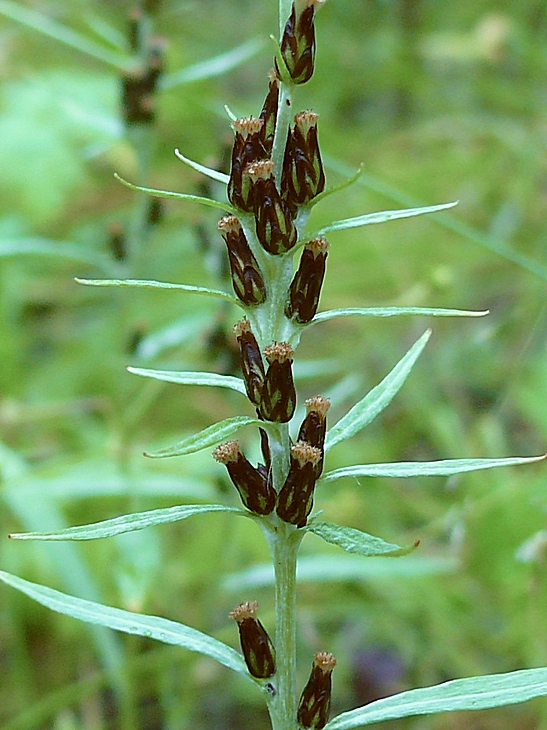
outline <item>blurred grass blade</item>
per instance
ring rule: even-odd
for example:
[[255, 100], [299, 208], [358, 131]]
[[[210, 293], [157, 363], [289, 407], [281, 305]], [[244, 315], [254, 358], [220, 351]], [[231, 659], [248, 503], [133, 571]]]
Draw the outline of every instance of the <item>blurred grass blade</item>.
[[527, 701], [534, 698], [547, 695], [547, 667], [517, 671], [504, 674], [488, 675], [454, 680], [430, 687], [415, 689], [372, 702], [365, 706], [343, 713], [332, 720], [325, 726], [325, 730], [348, 730], [383, 721], [450, 711], [477, 710], [503, 706]]
[[475, 311], [477, 310], [465, 310], [441, 308], [407, 307], [399, 307], [388, 307], [346, 308], [330, 310], [318, 313], [313, 319], [310, 324], [314, 324], [339, 317], [360, 316], [388, 317], [406, 315], [434, 316], [447, 317], [480, 317], [489, 314], [489, 310]]
[[171, 89], [179, 85], [206, 79], [224, 74], [237, 67], [256, 54], [264, 45], [264, 41], [258, 38], [249, 40], [233, 49], [217, 56], [165, 75], [159, 82], [160, 89]]
[[333, 231], [359, 227], [367, 225], [381, 223], [393, 220], [417, 216], [444, 210], [453, 207], [457, 205], [457, 201], [450, 203], [432, 206], [376, 212], [355, 217], [336, 221], [324, 227], [311, 236], [311, 238]]
[[238, 301], [235, 297], [225, 292], [205, 287], [198, 287], [190, 285], [178, 284], [148, 280], [134, 280], [130, 279], [126, 280], [114, 279], [84, 279], [76, 277], [75, 282], [88, 286], [105, 287], [124, 287], [135, 288], [156, 289], [173, 290], [221, 298], [229, 301], [237, 305]]
[[249, 425], [258, 425], [263, 428], [268, 427], [266, 423], [258, 419], [244, 416], [238, 416], [223, 420], [183, 440], [174, 446], [165, 448], [152, 453], [145, 453], [144, 455], [151, 458], [158, 458], [178, 456], [190, 454], [216, 445], [231, 435], [244, 426]]
[[217, 505], [184, 505], [169, 508], [152, 510], [120, 516], [112, 519], [80, 526], [67, 528], [59, 531], [46, 533], [40, 532], [16, 533], [9, 535], [11, 539], [28, 540], [58, 541], [65, 540], [89, 540], [105, 538], [146, 528], [152, 526], [180, 521], [197, 514], [201, 514], [217, 512], [232, 513], [245, 516], [250, 515], [247, 511], [239, 508]]
[[18, 22], [25, 26], [86, 54], [115, 68], [120, 71], [126, 71], [130, 65], [131, 59], [127, 56], [112, 51], [90, 40], [78, 32], [59, 23], [48, 16], [8, 0], [0, 0], [0, 14]]
[[402, 386], [415, 363], [425, 346], [431, 334], [431, 330], [427, 330], [397, 364], [388, 375], [359, 402], [328, 431], [325, 446], [325, 452], [341, 441], [354, 435], [374, 419], [382, 410], [386, 408]]
[[144, 193], [156, 197], [181, 200], [198, 203], [206, 206], [218, 209], [230, 214], [235, 215], [236, 211], [228, 202], [222, 203], [213, 199], [194, 195], [155, 189], [135, 185], [122, 178], [115, 172], [114, 177], [125, 186], [135, 191]]
[[542, 460], [546, 456], [537, 456], [533, 457], [486, 458], [466, 459], [455, 459], [426, 462], [400, 462], [376, 464], [367, 464], [344, 467], [324, 474], [321, 481], [327, 482], [346, 477], [359, 477], [363, 476], [376, 477], [399, 477], [444, 476], [499, 467], [515, 466]]
[[136, 613], [111, 607], [91, 601], [80, 599], [23, 579], [0, 570], [0, 580], [24, 593], [39, 603], [52, 610], [88, 623], [99, 625], [129, 634], [147, 637], [209, 656], [222, 664], [250, 679], [242, 656], [230, 647], [203, 633], [187, 626], [164, 618]]
[[339, 546], [347, 552], [369, 557], [381, 556], [388, 557], [398, 557], [407, 555], [417, 547], [419, 542], [403, 548], [397, 545], [386, 542], [380, 538], [371, 535], [356, 529], [320, 521], [312, 521], [306, 526], [306, 530], [317, 535], [327, 542]]
[[[390, 557], [378, 557], [373, 560], [363, 560], [362, 556], [350, 555], [319, 554], [299, 557], [297, 568], [297, 580], [301, 583], [308, 582], [315, 583], [395, 579], [400, 580], [424, 578], [452, 572], [457, 569], [457, 564], [453, 559], [441, 557], [422, 557], [410, 556], [402, 560], [394, 560]], [[223, 582], [224, 588], [231, 591], [240, 592], [274, 585], [274, 574], [272, 564], [264, 563], [227, 576]]]
[[141, 376], [172, 383], [187, 385], [201, 385], [222, 387], [231, 389], [245, 395], [246, 391], [244, 381], [236, 377], [204, 372], [165, 371], [149, 369], [136, 368], [129, 366], [127, 368], [128, 372]]
[[224, 184], [227, 184], [229, 180], [229, 175], [223, 173], [208, 167], [202, 165], [184, 156], [178, 148], [174, 150], [176, 156], [183, 162], [195, 170], [215, 180]]
[[3, 239], [0, 243], [0, 257], [5, 257], [21, 255], [40, 255], [63, 259], [70, 259], [91, 264], [105, 271], [112, 271], [113, 265], [110, 258], [91, 252], [89, 248], [70, 243], [63, 242], [37, 237], [26, 237], [18, 239]]

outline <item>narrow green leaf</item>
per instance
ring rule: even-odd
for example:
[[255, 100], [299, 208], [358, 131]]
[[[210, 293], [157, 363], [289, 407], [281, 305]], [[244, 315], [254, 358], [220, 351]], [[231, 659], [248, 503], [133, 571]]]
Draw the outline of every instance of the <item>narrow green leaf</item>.
[[124, 55], [117, 53], [90, 40], [78, 32], [59, 23], [48, 16], [9, 0], [0, 0], [0, 13], [21, 24], [105, 63], [120, 71], [125, 71], [130, 67], [131, 59]]
[[141, 280], [97, 279], [84, 279], [76, 277], [75, 282], [88, 286], [107, 287], [123, 287], [153, 289], [173, 290], [209, 296], [221, 298], [229, 301], [239, 306], [238, 300], [233, 296], [225, 292], [205, 287], [201, 287], [148, 280]]
[[379, 556], [390, 557], [398, 557], [407, 555], [418, 546], [419, 541], [409, 546], [403, 548], [397, 545], [386, 542], [382, 539], [353, 528], [342, 526], [327, 522], [317, 521], [312, 521], [304, 529], [317, 535], [327, 542], [339, 546], [347, 552], [369, 557]]
[[491, 675], [452, 680], [438, 685], [406, 691], [374, 702], [337, 716], [326, 725], [325, 730], [348, 730], [383, 721], [450, 711], [486, 709], [524, 702], [534, 698], [547, 695], [547, 668], [538, 668]]
[[310, 324], [314, 324], [329, 320], [338, 317], [361, 316], [387, 317], [407, 315], [433, 316], [448, 317], [481, 317], [489, 314], [489, 310], [475, 311], [477, 310], [465, 310], [441, 308], [407, 307], [390, 307], [350, 308], [346, 308], [330, 310], [318, 313], [313, 319]]
[[114, 173], [114, 177], [127, 187], [135, 191], [142, 192], [155, 197], [183, 200], [190, 202], [195, 202], [206, 206], [215, 208], [231, 214], [235, 215], [236, 211], [228, 202], [224, 203], [209, 198], [176, 192], [154, 189], [135, 185], [121, 178], [118, 174]]
[[186, 455], [192, 453], [214, 446], [222, 441], [244, 426], [253, 424], [261, 426], [263, 428], [268, 426], [265, 422], [255, 418], [241, 416], [237, 416], [223, 420], [185, 439], [173, 446], [165, 448], [153, 453], [145, 453], [145, 456], [152, 458], [159, 458]]
[[160, 89], [171, 89], [179, 85], [206, 79], [224, 74], [235, 68], [253, 56], [263, 47], [264, 43], [262, 39], [251, 39], [231, 50], [214, 57], [168, 74], [161, 78], [159, 83]]
[[431, 334], [431, 330], [427, 330], [397, 364], [388, 375], [359, 402], [328, 431], [324, 450], [327, 451], [342, 440], [352, 437], [375, 418], [382, 410], [386, 408], [402, 386], [415, 363], [425, 346]]
[[[299, 583], [317, 583], [395, 579], [400, 580], [424, 578], [451, 572], [457, 569], [457, 563], [452, 559], [441, 557], [423, 557], [409, 556], [402, 560], [394, 560], [390, 557], [378, 557], [373, 560], [363, 560], [362, 556], [348, 555], [319, 554], [299, 557], [297, 568], [297, 579]], [[256, 565], [226, 577], [223, 584], [227, 590], [238, 592], [274, 585], [275, 581], [273, 567], [268, 563]]]
[[129, 634], [143, 636], [209, 656], [227, 667], [251, 679], [242, 656], [230, 647], [208, 635], [182, 624], [164, 618], [136, 613], [107, 606], [91, 601], [80, 599], [44, 586], [30, 582], [0, 570], [0, 580], [27, 595], [39, 603], [52, 610], [92, 624], [96, 624]]
[[124, 515], [111, 519], [85, 525], [67, 528], [56, 532], [39, 532], [17, 533], [8, 536], [13, 539], [26, 540], [58, 541], [65, 540], [89, 540], [105, 538], [146, 528], [152, 526], [180, 521], [197, 514], [202, 514], [215, 512], [232, 513], [245, 516], [250, 515], [247, 511], [239, 508], [217, 505], [183, 505], [162, 509], [158, 509]]
[[330, 195], [337, 193], [349, 187], [357, 181], [363, 173], [364, 169], [363, 163], [362, 162], [355, 174], [336, 185], [328, 188], [311, 200], [309, 204], [310, 207], [314, 206]]
[[229, 175], [223, 173], [208, 167], [202, 165], [186, 157], [177, 149], [174, 150], [176, 156], [183, 162], [195, 170], [207, 176], [216, 181], [227, 184], [229, 180]]
[[515, 466], [542, 460], [546, 456], [536, 456], [534, 457], [523, 457], [497, 458], [456, 459], [426, 462], [403, 462], [355, 465], [334, 470], [323, 475], [321, 481], [327, 482], [346, 477], [359, 477], [363, 476], [376, 477], [380, 476], [389, 477], [450, 476], [456, 474], [499, 467]]
[[149, 369], [136, 368], [129, 366], [127, 368], [128, 372], [141, 376], [172, 383], [187, 385], [202, 385], [222, 387], [234, 390], [245, 395], [246, 391], [244, 381], [240, 378], [212, 373], [183, 371], [179, 372], [175, 371], [165, 371]]
[[439, 211], [454, 207], [458, 201], [450, 203], [432, 206], [378, 212], [336, 221], [324, 227], [310, 237], [314, 237], [325, 234], [332, 231], [340, 230], [385, 222], [402, 218], [412, 217]]

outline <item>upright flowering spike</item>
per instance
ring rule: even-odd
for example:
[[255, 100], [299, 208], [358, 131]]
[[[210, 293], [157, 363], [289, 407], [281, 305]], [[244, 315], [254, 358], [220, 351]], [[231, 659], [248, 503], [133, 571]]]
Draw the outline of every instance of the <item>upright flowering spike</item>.
[[330, 652], [320, 652], [315, 655], [310, 676], [301, 696], [298, 709], [297, 718], [302, 728], [312, 728], [316, 730], [321, 730], [327, 724], [330, 705], [332, 685], [331, 680], [331, 675], [337, 661]]
[[265, 370], [264, 365], [257, 340], [252, 332], [249, 322], [245, 317], [234, 326], [237, 341], [240, 347], [241, 357], [241, 367], [246, 388], [247, 395], [249, 399], [254, 405], [258, 406], [261, 401], [265, 378]]
[[290, 76], [295, 84], [301, 84], [307, 82], [312, 76], [314, 69], [315, 47], [315, 32], [314, 21], [315, 9], [322, 4], [323, 0], [294, 0], [291, 13], [285, 27], [281, 42], [281, 53]]
[[261, 304], [266, 300], [266, 287], [257, 261], [251, 250], [239, 221], [235, 216], [225, 216], [218, 222], [218, 227], [222, 234], [227, 247], [233, 287], [236, 294], [240, 301], [247, 306], [253, 306]]
[[288, 205], [282, 198], [276, 186], [273, 174], [274, 163], [270, 160], [264, 160], [247, 165], [245, 173], [250, 179], [253, 190], [253, 196], [256, 234], [261, 245], [269, 253], [275, 255], [284, 253], [293, 248], [297, 241], [297, 231], [293, 222], [293, 215]]
[[317, 136], [317, 123], [318, 115], [311, 111], [303, 111], [296, 114], [294, 127], [290, 129], [285, 152], [281, 190], [285, 198], [291, 207], [307, 204], [325, 188], [325, 178]]
[[276, 72], [273, 68], [269, 73], [269, 89], [259, 118], [263, 120], [263, 126], [261, 132], [261, 136], [262, 142], [267, 153], [270, 154], [273, 147], [273, 142], [274, 138], [278, 107], [279, 91], [279, 84]]
[[275, 342], [264, 349], [265, 356], [269, 364], [265, 377], [259, 407], [259, 414], [264, 420], [285, 423], [291, 419], [296, 406], [296, 394], [292, 372], [292, 366], [294, 351], [288, 343], [282, 342]]
[[139, 124], [150, 124], [155, 120], [154, 99], [157, 84], [163, 70], [163, 52], [160, 42], [150, 50], [148, 66], [143, 70], [129, 72], [122, 76], [122, 112], [126, 125]]
[[322, 285], [324, 277], [329, 245], [328, 241], [322, 236], [305, 243], [298, 269], [295, 273], [289, 289], [287, 302], [285, 308], [285, 315], [299, 324], [304, 324], [310, 322], [316, 314], [319, 302]]
[[264, 119], [241, 118], [234, 121], [233, 125], [235, 133], [234, 145], [232, 150], [231, 171], [227, 189], [227, 194], [230, 202], [238, 208], [247, 212], [252, 212], [253, 208], [252, 190], [249, 179], [244, 177], [244, 169], [249, 163], [266, 158], [267, 154], [262, 141], [262, 129], [264, 125]]
[[230, 617], [237, 622], [243, 654], [248, 668], [251, 675], [257, 678], [264, 679], [271, 677], [276, 671], [274, 647], [266, 631], [260, 621], [256, 618], [257, 602], [245, 602], [235, 607], [230, 613]]
[[269, 480], [247, 460], [241, 451], [238, 441], [228, 441], [215, 449], [212, 456], [219, 462], [225, 464], [232, 481], [238, 491], [243, 503], [251, 512], [261, 515], [266, 515], [271, 513], [275, 507], [276, 497], [275, 491]]
[[326, 431], [326, 415], [330, 407], [330, 401], [321, 395], [317, 395], [305, 401], [307, 414], [300, 427], [298, 435], [298, 441], [303, 441], [317, 448], [321, 451], [321, 456], [315, 467], [315, 475], [318, 479], [323, 470], [324, 452], [324, 446]]
[[307, 518], [313, 505], [313, 494], [316, 482], [316, 468], [322, 456], [322, 450], [303, 441], [297, 441], [291, 448], [291, 458], [289, 471], [284, 484], [278, 495], [277, 513], [282, 520], [301, 528], [306, 524]]

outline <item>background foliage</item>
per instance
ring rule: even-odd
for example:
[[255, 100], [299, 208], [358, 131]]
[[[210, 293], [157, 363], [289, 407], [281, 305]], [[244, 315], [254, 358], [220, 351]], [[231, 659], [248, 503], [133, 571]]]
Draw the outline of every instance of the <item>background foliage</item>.
[[[320, 112], [320, 136], [332, 184], [364, 162], [365, 174], [356, 185], [315, 209], [317, 228], [332, 219], [385, 208], [461, 200], [455, 212], [331, 234], [332, 245], [321, 307], [403, 305], [490, 309], [487, 319], [433, 321], [432, 341], [392, 406], [359, 436], [329, 452], [328, 469], [352, 463], [542, 453], [547, 430], [545, 192], [547, 10], [538, 0], [437, 3], [424, 0], [331, 0], [318, 15], [318, 57], [315, 78], [298, 94], [298, 106]], [[140, 454], [180, 440], [181, 436], [249, 408], [237, 394], [141, 380], [123, 370], [126, 366], [232, 372], [230, 332], [238, 313], [194, 295], [78, 288], [72, 277], [111, 275], [122, 268], [108, 249], [108, 225], [131, 220], [135, 195], [114, 180], [113, 171], [135, 181], [139, 161], [120, 121], [118, 75], [112, 67], [0, 15], [0, 422], [0, 532], [54, 529], [139, 509], [208, 500], [238, 503], [223, 474], [208, 453], [171, 460], [146, 461]], [[302, 681], [312, 652], [326, 647], [338, 656], [334, 708], [341, 711], [388, 693], [457, 677], [546, 665], [545, 481], [542, 465], [439, 479], [340, 481], [317, 496], [328, 518], [403, 544], [422, 539], [420, 551], [400, 560], [343, 560], [312, 535], [304, 542], [300, 604]], [[267, 727], [260, 703], [238, 680], [203, 658], [137, 638], [109, 634], [53, 614], [4, 588], [0, 605], [0, 721], [9, 730], [104, 728]], [[227, 614], [237, 602], [258, 598], [266, 626], [274, 608], [263, 564], [268, 554], [256, 525], [224, 514], [82, 545], [0, 542], [1, 567], [44, 584], [114, 605], [180, 620], [237, 645]], [[277, 32], [276, 4], [243, 0], [164, 0], [157, 31], [168, 39], [166, 66], [173, 72], [258, 37], [265, 44], [252, 59], [221, 77], [167, 88], [160, 94], [150, 186], [199, 193], [204, 180], [174, 157], [173, 147], [202, 162], [223, 165], [231, 135], [223, 103], [240, 116], [259, 113], [271, 57], [266, 35]], [[301, 394], [330, 394], [334, 419], [382, 378], [429, 323], [421, 319], [374, 320], [340, 319], [313, 327], [298, 350]], [[218, 287], [222, 255], [214, 212], [170, 201], [160, 224], [151, 229], [136, 276]], [[130, 2], [29, 0], [17, 6], [33, 8], [108, 48], [124, 37]], [[460, 713], [391, 723], [401, 729], [547, 727], [545, 699], [470, 716]], [[131, 679], [127, 697], [115, 692], [120, 673]]]

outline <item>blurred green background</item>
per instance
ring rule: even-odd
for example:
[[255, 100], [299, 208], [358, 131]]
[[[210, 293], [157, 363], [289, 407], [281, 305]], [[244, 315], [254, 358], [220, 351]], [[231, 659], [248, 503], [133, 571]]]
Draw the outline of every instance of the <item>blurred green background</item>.
[[[142, 380], [124, 371], [127, 364], [164, 369], [233, 371], [231, 331], [239, 312], [190, 294], [83, 288], [73, 277], [140, 277], [200, 285], [227, 286], [216, 211], [168, 200], [160, 222], [146, 225], [139, 252], [120, 262], [112, 249], [112, 230], [122, 225], [136, 241], [147, 205], [113, 178], [113, 172], [136, 182], [144, 167], [149, 186], [200, 194], [221, 194], [172, 155], [175, 147], [202, 163], [224, 168], [231, 133], [224, 103], [238, 116], [260, 113], [273, 52], [267, 37], [278, 30], [275, 0], [163, 0], [154, 19], [154, 30], [165, 42], [165, 87], [157, 95], [157, 122], [147, 130], [124, 130], [120, 112], [120, 71], [96, 50], [126, 58], [129, 0], [1, 0], [0, 13], [0, 531], [49, 530], [145, 509], [206, 500], [238, 504], [224, 473], [207, 453], [170, 460], [145, 460], [141, 452], [167, 445], [226, 416], [251, 413], [248, 403], [236, 394]], [[333, 233], [321, 308], [404, 304], [492, 310], [485, 319], [349, 319], [329, 321], [306, 332], [296, 357], [301, 399], [319, 392], [332, 396], [331, 424], [384, 376], [428, 325], [434, 336], [395, 402], [371, 426], [329, 453], [327, 469], [363, 462], [542, 454], [547, 436], [547, 265], [545, 211], [547, 196], [547, 5], [538, 1], [329, 0], [318, 16], [318, 57], [313, 81], [298, 91], [295, 106], [320, 112], [319, 135], [331, 185], [365, 163], [360, 182], [314, 209], [312, 226], [371, 211], [458, 200], [460, 206], [446, 214]], [[304, 683], [313, 652], [327, 648], [338, 656], [333, 710], [342, 711], [393, 692], [463, 676], [547, 665], [546, 504], [542, 464], [452, 478], [346, 480], [318, 492], [316, 504], [330, 518], [404, 545], [421, 538], [421, 548], [410, 557], [391, 561], [351, 560], [309, 536], [301, 554], [306, 571], [299, 590], [299, 668]], [[0, 590], [0, 721], [6, 730], [169, 730], [269, 726], [260, 698], [222, 667], [188, 652], [96, 629], [49, 612], [8, 588]], [[242, 600], [259, 599], [263, 623], [273, 629], [273, 590], [259, 568], [269, 557], [257, 527], [226, 515], [210, 515], [99, 542], [55, 544], [0, 542], [0, 566], [7, 571], [79, 596], [182, 621], [237, 646], [236, 631], [226, 614]], [[390, 722], [393, 729], [547, 728], [546, 699], [515, 707]], [[206, 79], [214, 67], [191, 67], [248, 42], [246, 60]], [[60, 28], [76, 30], [79, 49], [51, 36]], [[255, 433], [242, 434], [248, 453], [258, 453]]]

